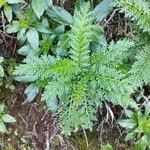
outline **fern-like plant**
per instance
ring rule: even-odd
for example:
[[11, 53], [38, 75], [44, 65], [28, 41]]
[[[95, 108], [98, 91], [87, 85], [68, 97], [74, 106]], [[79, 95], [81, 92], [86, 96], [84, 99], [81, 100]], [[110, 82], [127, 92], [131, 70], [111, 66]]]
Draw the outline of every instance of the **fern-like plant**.
[[133, 85], [134, 88], [141, 86], [144, 84], [149, 84], [150, 82], [150, 43], [149, 45], [150, 39], [150, 34], [149, 36], [150, 30], [150, 4], [148, 1], [142, 0], [116, 0], [114, 4], [122, 10], [120, 11], [125, 13], [127, 17], [131, 18], [132, 21], [134, 26], [135, 35], [134, 40], [135, 38], [136, 49], [138, 49], [138, 53], [134, 56], [134, 60], [135, 62], [132, 67], [130, 72], [129, 73], [131, 76], [131, 81]]
[[121, 7], [121, 12], [125, 12], [126, 16], [131, 18], [131, 19], [136, 21], [138, 26], [143, 29], [143, 31], [149, 32], [150, 30], [150, 14], [149, 3], [144, 0], [115, 0], [115, 6], [119, 7], [120, 9]]
[[23, 64], [20, 64], [16, 69], [14, 73], [16, 80], [30, 82], [35, 85], [36, 84], [39, 88], [44, 86], [44, 92], [42, 96], [42, 100], [47, 103], [47, 106], [53, 111], [58, 110], [60, 118], [62, 130], [64, 134], [69, 134], [74, 131], [76, 131], [81, 127], [85, 129], [89, 128], [91, 129], [96, 118], [97, 107], [101, 106], [102, 102], [106, 100], [119, 105], [126, 107], [130, 105], [135, 106], [135, 104], [130, 97], [130, 95], [133, 91], [132, 85], [128, 79], [126, 74], [122, 71], [119, 66], [128, 58], [128, 50], [132, 48], [134, 44], [131, 40], [125, 39], [117, 42], [113, 42], [113, 41], [109, 44], [106, 43], [98, 46], [94, 51], [92, 47], [93, 42], [99, 42], [96, 37], [97, 33], [101, 33], [101, 28], [95, 24], [95, 19], [92, 15], [89, 4], [85, 3], [80, 9], [76, 9], [74, 14], [73, 19], [71, 26], [71, 31], [66, 33], [68, 37], [69, 42], [68, 46], [69, 50], [66, 57], [62, 57], [47, 55], [37, 56], [33, 56], [32, 59], [28, 58], [24, 60]]

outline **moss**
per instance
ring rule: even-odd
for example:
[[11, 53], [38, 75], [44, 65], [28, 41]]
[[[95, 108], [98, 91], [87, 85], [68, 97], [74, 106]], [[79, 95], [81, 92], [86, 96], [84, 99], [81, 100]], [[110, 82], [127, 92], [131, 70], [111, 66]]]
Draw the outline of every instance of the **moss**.
[[75, 144], [76, 146], [77, 144], [78, 149], [81, 150], [92, 150], [90, 149], [96, 150], [100, 150], [100, 144], [98, 132], [94, 131], [93, 132], [87, 131], [87, 135], [89, 147], [87, 149], [87, 145], [84, 135], [79, 134], [81, 133], [76, 134], [73, 140]]

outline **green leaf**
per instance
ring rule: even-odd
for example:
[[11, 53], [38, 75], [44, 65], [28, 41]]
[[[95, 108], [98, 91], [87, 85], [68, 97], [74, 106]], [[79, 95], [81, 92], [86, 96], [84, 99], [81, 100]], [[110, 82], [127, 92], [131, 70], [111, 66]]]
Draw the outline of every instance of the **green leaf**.
[[64, 25], [60, 25], [54, 29], [53, 32], [56, 36], [60, 34], [63, 34], [65, 31], [65, 26]]
[[25, 94], [27, 94], [27, 97], [26, 102], [31, 102], [35, 97], [38, 93], [39, 92], [39, 88], [35, 85], [37, 84], [32, 83], [34, 84], [30, 84], [27, 88], [26, 87]]
[[0, 113], [2, 113], [3, 112], [5, 107], [4, 103], [3, 103], [1, 104], [0, 105]]
[[8, 2], [5, 0], [0, 0], [0, 8], [6, 4]]
[[0, 56], [0, 63], [2, 63], [4, 59], [4, 58]]
[[142, 139], [136, 142], [134, 150], [146, 150], [146, 146], [147, 148], [146, 143], [146, 141], [145, 143]]
[[33, 28], [30, 28], [27, 32], [27, 38], [29, 42], [30, 43], [32, 48], [35, 49], [37, 49], [39, 45], [39, 35], [36, 29], [32, 27]]
[[80, 10], [82, 6], [83, 6], [85, 1], [83, 0], [77, 0], [75, 4], [75, 9]]
[[0, 132], [5, 133], [7, 132], [7, 130], [5, 125], [1, 120], [0, 125]]
[[113, 0], [103, 0], [103, 1], [99, 3], [101, 4], [98, 4], [95, 8], [92, 13], [93, 13], [93, 15], [95, 18], [97, 22], [101, 22], [109, 13], [113, 8], [113, 3], [112, 5]]
[[47, 7], [48, 6], [53, 5], [53, 0], [46, 0]]
[[8, 114], [4, 114], [2, 117], [2, 120], [7, 123], [15, 123], [16, 121], [16, 119]]
[[42, 27], [42, 24], [40, 27], [40, 25], [36, 27], [37, 30], [42, 33], [51, 33], [51, 31], [47, 29]]
[[44, 12], [47, 7], [46, 2], [45, 0], [32, 0], [32, 4], [31, 2], [32, 6], [32, 7], [34, 11], [38, 17], [39, 19], [43, 14]]
[[147, 117], [150, 113], [150, 102], [148, 102], [149, 103], [146, 103], [145, 110], [145, 114]]
[[44, 18], [43, 17], [42, 22], [38, 23], [35, 28], [40, 32], [43, 33], [51, 33], [50, 29], [49, 28], [49, 23], [47, 19], [48, 18]]
[[18, 49], [17, 53], [18, 51], [18, 54], [27, 56], [30, 52], [32, 49], [30, 45], [25, 45], [19, 49]]
[[108, 145], [103, 146], [102, 150], [113, 150], [113, 148], [110, 144], [106, 144]]
[[121, 127], [129, 129], [134, 128], [136, 124], [134, 124], [136, 123], [132, 121], [134, 120], [128, 119], [122, 119], [124, 120], [119, 120], [118, 123]]
[[125, 110], [125, 113], [127, 117], [131, 118], [134, 114], [131, 110]]
[[25, 42], [26, 38], [26, 29], [21, 29], [17, 34], [17, 39], [20, 44], [23, 44]]
[[61, 24], [67, 25], [71, 25], [72, 21], [73, 20], [71, 15], [70, 14], [70, 13], [63, 9], [64, 8], [54, 6], [50, 6], [47, 11], [48, 14], [52, 19]]
[[19, 21], [13, 21], [13, 22], [7, 25], [6, 28], [6, 32], [9, 33], [14, 33], [18, 31], [19, 29]]
[[133, 131], [134, 132], [127, 133], [126, 138], [125, 136], [125, 141], [129, 141], [133, 139], [135, 137], [136, 133]]
[[7, 0], [8, 3], [11, 4], [24, 3], [24, 1], [22, 0]]
[[4, 70], [2, 66], [0, 64], [0, 77], [4, 77]]
[[10, 23], [12, 20], [12, 8], [10, 6], [6, 5], [4, 7], [4, 11], [5, 15]]
[[56, 52], [57, 56], [63, 56], [67, 55], [67, 49], [68, 49], [70, 45], [69, 41], [70, 43], [70, 39], [67, 32], [66, 34], [64, 34], [61, 36], [56, 48]]

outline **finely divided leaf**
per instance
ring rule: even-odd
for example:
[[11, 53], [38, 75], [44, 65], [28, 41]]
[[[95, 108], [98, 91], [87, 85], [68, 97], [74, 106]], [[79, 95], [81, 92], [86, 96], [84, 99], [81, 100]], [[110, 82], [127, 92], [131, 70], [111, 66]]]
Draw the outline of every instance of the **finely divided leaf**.
[[26, 102], [31, 102], [35, 97], [38, 93], [39, 92], [39, 88], [35, 85], [37, 84], [32, 83], [34, 84], [30, 84], [27, 88], [26, 87], [25, 94], [27, 94], [27, 97]]

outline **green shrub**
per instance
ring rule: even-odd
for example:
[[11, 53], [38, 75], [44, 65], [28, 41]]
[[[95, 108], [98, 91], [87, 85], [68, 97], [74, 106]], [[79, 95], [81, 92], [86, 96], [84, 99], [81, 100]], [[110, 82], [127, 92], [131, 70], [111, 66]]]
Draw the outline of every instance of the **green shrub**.
[[115, 1], [115, 6], [121, 8], [121, 12], [125, 12], [126, 16], [132, 19], [133, 21], [133, 25], [135, 34], [135, 38], [134, 39], [137, 46], [137, 52], [134, 58], [136, 61], [133, 65], [131, 71], [129, 72], [132, 76], [132, 80], [135, 87], [142, 86], [143, 84], [141, 83], [149, 84], [150, 82], [150, 75], [149, 77], [150, 71], [150, 52], [149, 47], [150, 47], [149, 43], [150, 35], [149, 36], [150, 28], [150, 24], [149, 20], [150, 16], [150, 5], [147, 1], [143, 0], [137, 0], [139, 1], [133, 0], [127, 0], [123, 1], [123, 0], [118, 1], [119, 0]]

